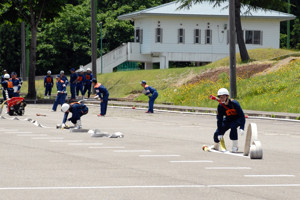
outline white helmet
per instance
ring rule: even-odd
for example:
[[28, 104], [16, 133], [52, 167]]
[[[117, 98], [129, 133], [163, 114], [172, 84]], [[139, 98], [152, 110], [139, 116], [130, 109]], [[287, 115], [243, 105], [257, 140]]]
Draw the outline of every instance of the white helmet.
[[87, 68], [87, 71], [91, 71], [91, 69], [89, 68]]
[[229, 97], [229, 91], [225, 88], [221, 88], [220, 90], [219, 88], [217, 95], [219, 96], [224, 95], [228, 95]]
[[47, 74], [51, 74], [51, 71], [49, 70], [48, 69]]
[[10, 77], [10, 75], [9, 74], [5, 74], [4, 77], [5, 79], [9, 79]]
[[68, 111], [70, 107], [70, 105], [66, 103], [64, 103], [61, 108], [61, 111], [64, 112]]

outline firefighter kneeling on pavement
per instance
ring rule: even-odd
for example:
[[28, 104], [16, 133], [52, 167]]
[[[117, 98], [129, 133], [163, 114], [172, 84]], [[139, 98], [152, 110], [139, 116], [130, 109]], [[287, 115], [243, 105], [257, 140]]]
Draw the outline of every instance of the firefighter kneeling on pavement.
[[[88, 107], [82, 103], [76, 102], [75, 102], [68, 104], [69, 103], [64, 103], [61, 108], [61, 111], [65, 113], [64, 116], [62, 124], [62, 128], [64, 128], [68, 127], [66, 124], [66, 122], [67, 120], [72, 122], [75, 126], [75, 129], [81, 129], [81, 116], [86, 115], [88, 112]], [[68, 119], [68, 115], [70, 111], [72, 113], [72, 117]]]
[[215, 133], [214, 134], [214, 140], [215, 144], [212, 148], [216, 150], [219, 150], [219, 143], [222, 138], [227, 130], [232, 129], [230, 130], [230, 134], [229, 136], [232, 141], [232, 152], [236, 153], [237, 151], [238, 153], [238, 136], [237, 129], [239, 126], [239, 131], [242, 136], [244, 133], [245, 120], [245, 116], [243, 111], [241, 107], [237, 101], [229, 98], [229, 93], [227, 89], [226, 88], [222, 88], [218, 90], [218, 97], [220, 101], [220, 102], [217, 108], [217, 129]]

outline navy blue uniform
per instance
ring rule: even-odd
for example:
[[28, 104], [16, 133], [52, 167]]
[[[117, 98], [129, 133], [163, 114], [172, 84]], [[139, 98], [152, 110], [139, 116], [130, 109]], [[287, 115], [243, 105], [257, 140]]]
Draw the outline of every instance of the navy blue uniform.
[[71, 121], [74, 124], [76, 124], [77, 120], [80, 120], [81, 116], [87, 114], [88, 112], [88, 107], [82, 103], [74, 102], [76, 103], [72, 103], [71, 102], [70, 107], [68, 112], [65, 112], [64, 116], [63, 121], [62, 123], [64, 124], [66, 123], [69, 112], [73, 113], [72, 114], [72, 117], [67, 120]]
[[81, 93], [81, 95], [84, 95], [83, 90], [84, 76], [83, 74], [79, 74], [77, 78], [76, 89], [76, 95], [79, 96], [79, 90]]
[[98, 83], [94, 86], [96, 94], [100, 97], [101, 101], [102, 100], [100, 104], [101, 106], [100, 114], [103, 116], [106, 115], [107, 107], [108, 102], [109, 94], [108, 90], [100, 83]]
[[72, 73], [70, 77], [70, 85], [71, 99], [75, 99], [75, 98], [76, 93], [75, 95], [76, 90], [75, 92], [76, 86], [76, 82], [78, 75], [77, 73]]
[[59, 104], [63, 105], [65, 102], [67, 92], [66, 91], [66, 86], [63, 80], [58, 80], [56, 84], [57, 84], [57, 96], [53, 105], [52, 110], [55, 111], [56, 111], [58, 104]]
[[87, 91], [88, 91], [88, 99], [90, 96], [91, 92], [91, 88], [93, 76], [91, 73], [87, 73], [85, 74], [84, 83], [84, 89], [83, 94], [84, 96]]
[[144, 94], [149, 97], [149, 104], [148, 111], [149, 113], [153, 113], [153, 111], [154, 103], [157, 97], [158, 97], [158, 93], [155, 88], [151, 87], [152, 86], [145, 85], [145, 87], [144, 88], [146, 93]]
[[46, 75], [44, 79], [45, 95], [43, 96], [47, 96], [47, 95], [51, 96], [52, 89], [53, 85], [53, 77], [50, 75]]
[[5, 92], [5, 89], [8, 93], [8, 97], [11, 98], [12, 98], [14, 94], [13, 83], [11, 79], [7, 80], [5, 80], [1, 83], [3, 88], [3, 99], [6, 100], [7, 100]]
[[215, 133], [214, 134], [214, 140], [217, 144], [219, 142], [218, 135], [224, 135], [227, 130], [230, 129], [230, 139], [233, 140], [238, 140], [237, 127], [240, 127], [240, 129], [244, 130], [245, 124], [245, 116], [243, 111], [241, 107], [237, 101], [235, 100], [230, 100], [229, 98], [229, 102], [226, 106], [219, 104], [217, 110], [217, 129]]
[[21, 82], [20, 78], [12, 78], [11, 80], [13, 83], [13, 88], [14, 92], [13, 93], [13, 97], [18, 97], [20, 96], [20, 92], [22, 81]]

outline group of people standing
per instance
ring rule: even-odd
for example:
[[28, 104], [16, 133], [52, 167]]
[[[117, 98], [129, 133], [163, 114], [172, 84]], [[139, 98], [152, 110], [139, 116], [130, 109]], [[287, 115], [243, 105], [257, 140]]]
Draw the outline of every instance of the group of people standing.
[[2, 87], [3, 99], [6, 100], [9, 98], [15, 97], [19, 97], [20, 95], [20, 90], [23, 82], [21, 78], [17, 77], [17, 73], [16, 72], [12, 72], [10, 75], [7, 71], [8, 70], [4, 70], [4, 73], [1, 77], [1, 83]]

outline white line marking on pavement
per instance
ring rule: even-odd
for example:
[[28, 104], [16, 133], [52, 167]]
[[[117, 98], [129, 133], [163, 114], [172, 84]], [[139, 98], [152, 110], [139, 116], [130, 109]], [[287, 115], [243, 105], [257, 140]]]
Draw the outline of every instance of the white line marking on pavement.
[[0, 190], [67, 190], [88, 189], [147, 189], [160, 188], [158, 189], [165, 188], [222, 188], [243, 187], [293, 187], [300, 187], [300, 184], [259, 184], [255, 185], [147, 185], [119, 186], [76, 186], [62, 187], [64, 186], [58, 187], [60, 186], [54, 187], [0, 187]]
[[243, 175], [246, 177], [252, 177], [250, 178], [255, 177], [253, 178], [260, 177], [295, 177], [295, 175], [288, 175], [280, 174], [278, 175]]
[[17, 134], [24, 134], [33, 133], [31, 132], [25, 132], [17, 131], [13, 131], [9, 132], [11, 131], [7, 132], [7, 131], [4, 133]]
[[175, 163], [211, 163], [214, 161], [208, 160], [183, 160], [181, 161], [170, 161], [168, 162]]
[[61, 140], [65, 138], [63, 137], [34, 137], [31, 139], [36, 140]]
[[72, 145], [76, 146], [74, 145], [80, 146], [84, 146], [89, 145], [93, 146], [93, 145], [97, 146], [98, 145], [103, 145], [103, 143], [71, 143], [67, 145]]
[[48, 142], [59, 143], [64, 143], [77, 142], [82, 142], [82, 140], [51, 140]]
[[97, 147], [98, 146], [94, 147], [96, 146], [92, 146], [88, 148], [95, 149], [117, 149], [126, 148], [122, 146], [117, 146], [113, 147], [115, 146], [111, 146]]
[[151, 152], [151, 150], [114, 150], [114, 152], [120, 152], [118, 153], [129, 152], [127, 153], [133, 152], [131, 153], [138, 152]]
[[178, 157], [181, 155], [139, 155], [139, 157]]
[[250, 167], [207, 167], [204, 169], [213, 170], [247, 170], [252, 168]]
[[48, 134], [19, 134], [16, 136], [25, 137], [37, 137], [40, 136], [38, 137], [44, 136], [48, 136]]

